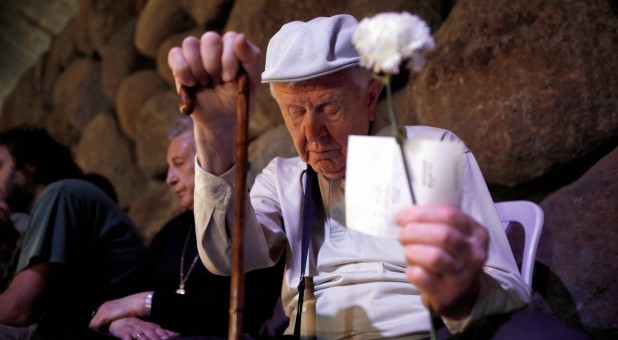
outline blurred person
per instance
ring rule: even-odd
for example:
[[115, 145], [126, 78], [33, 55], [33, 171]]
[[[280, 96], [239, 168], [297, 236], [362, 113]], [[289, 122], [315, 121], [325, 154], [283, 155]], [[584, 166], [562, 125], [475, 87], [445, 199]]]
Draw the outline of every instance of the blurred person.
[[5, 291], [0, 294], [0, 334], [9, 338], [26, 338], [33, 336], [43, 339], [92, 339], [100, 336], [88, 328], [92, 310], [105, 300], [126, 294], [130, 278], [145, 250], [143, 243], [133, 223], [113, 200], [95, 185], [83, 179], [83, 172], [75, 162], [69, 149], [55, 140], [42, 128], [22, 126], [0, 133], [0, 157], [3, 161], [0, 165], [0, 189], [12, 210], [29, 213], [30, 219], [20, 247], [13, 278]]
[[4, 291], [12, 273], [12, 262], [17, 246], [18, 240], [20, 236], [19, 232], [15, 229], [8, 208], [3, 199], [0, 199], [0, 292]]
[[[122, 298], [106, 302], [100, 306], [90, 323], [92, 329], [106, 332], [118, 338], [163, 339], [180, 336], [205, 336], [227, 338], [231, 278], [210, 273], [199, 260], [193, 212], [194, 204], [194, 161], [196, 153], [192, 120], [188, 117], [180, 117], [168, 131], [169, 146], [167, 152], [168, 169], [166, 182], [173, 190], [186, 211], [169, 221], [156, 235], [138, 272], [140, 292]], [[244, 332], [251, 337], [260, 336], [262, 326], [271, 315], [280, 293], [282, 270], [282, 265], [246, 273], [245, 288]]]

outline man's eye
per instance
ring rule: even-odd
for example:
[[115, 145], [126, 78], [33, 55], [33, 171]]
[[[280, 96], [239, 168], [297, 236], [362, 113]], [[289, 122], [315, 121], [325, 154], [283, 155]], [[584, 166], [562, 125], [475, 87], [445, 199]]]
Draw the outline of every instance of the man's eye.
[[331, 118], [335, 118], [339, 117], [340, 113], [341, 113], [341, 109], [339, 105], [333, 105], [335, 104], [331, 105], [327, 105], [323, 107], [323, 111], [325, 115]]
[[301, 108], [295, 107], [292, 107], [288, 108], [288, 114], [292, 117], [294, 118], [302, 116], [304, 114], [305, 110]]

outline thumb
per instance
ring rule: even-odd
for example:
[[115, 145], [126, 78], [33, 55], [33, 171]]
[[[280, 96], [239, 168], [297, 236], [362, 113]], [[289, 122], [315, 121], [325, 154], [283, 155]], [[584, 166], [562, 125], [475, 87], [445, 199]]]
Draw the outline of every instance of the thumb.
[[262, 69], [261, 60], [261, 50], [255, 45], [248, 40], [244, 34], [240, 33], [234, 38], [234, 48], [241, 64], [251, 79], [252, 87], [256, 88], [261, 82], [261, 73]]

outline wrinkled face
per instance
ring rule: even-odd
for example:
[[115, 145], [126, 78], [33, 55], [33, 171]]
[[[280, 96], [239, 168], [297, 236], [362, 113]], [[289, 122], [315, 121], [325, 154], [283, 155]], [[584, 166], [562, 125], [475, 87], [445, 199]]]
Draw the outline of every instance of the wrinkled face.
[[317, 172], [332, 180], [345, 177], [348, 135], [367, 135], [370, 128], [370, 123], [375, 117], [374, 113], [377, 99], [382, 87], [377, 80], [370, 78], [366, 80], [356, 80], [350, 70], [345, 70], [296, 84], [278, 83], [271, 84], [271, 91], [281, 110], [286, 126], [292, 137], [296, 149], [301, 159], [310, 165]]
[[17, 172], [15, 166], [14, 160], [8, 149], [5, 145], [0, 145], [0, 198], [7, 199], [5, 198], [9, 197], [14, 188], [17, 184]]
[[186, 132], [172, 139], [168, 147], [167, 158], [168, 169], [166, 183], [173, 188], [183, 207], [190, 210], [193, 210], [194, 190], [194, 166], [196, 151], [194, 139], [192, 132]]

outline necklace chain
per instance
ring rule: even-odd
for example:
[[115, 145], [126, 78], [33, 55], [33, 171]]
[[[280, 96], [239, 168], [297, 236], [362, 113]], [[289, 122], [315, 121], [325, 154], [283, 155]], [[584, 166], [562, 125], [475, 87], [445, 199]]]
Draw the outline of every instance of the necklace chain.
[[180, 276], [180, 280], [178, 288], [175, 293], [183, 295], [185, 294], [185, 284], [189, 277], [199, 257], [199, 253], [195, 256], [185, 276], [184, 271], [184, 261], [187, 248], [192, 228], [189, 228], [185, 242], [183, 248], [180, 260], [180, 270], [179, 272]]

